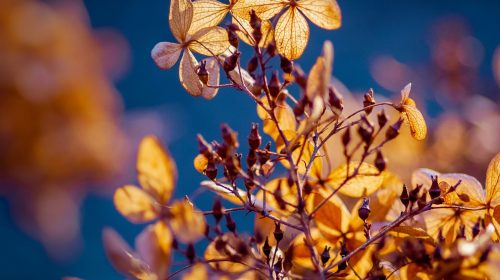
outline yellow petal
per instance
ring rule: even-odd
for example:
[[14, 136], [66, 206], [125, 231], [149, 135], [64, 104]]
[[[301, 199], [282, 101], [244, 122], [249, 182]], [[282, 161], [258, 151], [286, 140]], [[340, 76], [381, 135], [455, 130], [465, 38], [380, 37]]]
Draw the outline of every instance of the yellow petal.
[[279, 13], [287, 4], [286, 1], [278, 0], [238, 0], [234, 5], [231, 11], [235, 15], [242, 18], [249, 20], [250, 18], [250, 14], [251, 10], [254, 10], [261, 20], [266, 20], [270, 19], [275, 15]]
[[407, 104], [411, 90], [412, 83], [408, 83], [401, 91], [401, 104], [404, 105], [409, 105], [411, 104]]
[[[238, 248], [239, 240], [231, 233], [226, 233], [225, 235], [219, 236], [207, 246], [204, 254], [205, 260], [217, 260], [228, 259], [232, 256], [238, 256]], [[252, 258], [246, 257], [248, 258], [242, 258], [239, 262], [229, 261], [225, 261], [209, 262], [209, 265], [214, 269], [230, 273], [238, 273], [243, 272], [248, 269], [248, 265], [252, 264], [253, 262]], [[216, 245], [217, 241], [224, 245], [221, 250], [217, 250]]]
[[[334, 243], [347, 231], [349, 225], [350, 219], [350, 214], [344, 203], [342, 201], [338, 196], [334, 196], [331, 198], [317, 210], [314, 216], [316, 223], [317, 227], [322, 234], [324, 236], [330, 241]], [[323, 201], [327, 194], [318, 194], [320, 193], [314, 195], [313, 209], [317, 206]]]
[[156, 44], [151, 53], [151, 55], [157, 66], [162, 69], [168, 69], [172, 67], [177, 61], [179, 57], [182, 50], [181, 46], [179, 44], [167, 42], [161, 42]]
[[[289, 186], [286, 178], [279, 178], [268, 182], [265, 186], [267, 191], [270, 191], [266, 193], [266, 205], [273, 209], [279, 209], [279, 213], [290, 214], [296, 211], [296, 207], [290, 206], [292, 205], [297, 205], [297, 189], [295, 185]], [[278, 188], [281, 190], [281, 198], [290, 205], [285, 204], [285, 208], [281, 209], [280, 205], [275, 198], [273, 194]], [[264, 201], [264, 190], [259, 190], [255, 196], [258, 200]]]
[[296, 8], [289, 8], [284, 14], [280, 16], [275, 28], [275, 36], [276, 46], [279, 53], [289, 59], [294, 60], [300, 57], [303, 53], [308, 42], [309, 34], [309, 27], [305, 18]]
[[404, 105], [403, 108], [403, 115], [409, 124], [412, 136], [417, 140], [421, 140], [425, 139], [427, 132], [427, 128], [425, 120], [422, 114], [416, 107], [409, 105]]
[[193, 18], [193, 3], [189, 0], [171, 0], [170, 6], [169, 17], [169, 23], [171, 31], [175, 38], [180, 42], [185, 42], [185, 40]]
[[[233, 15], [232, 22], [237, 25], [239, 29], [236, 33], [241, 40], [247, 44], [254, 46], [254, 40], [252, 36], [252, 29], [250, 25], [249, 21], [243, 18]], [[268, 46], [273, 40], [274, 36], [274, 31], [270, 20], [262, 20], [261, 31], [263, 35], [261, 40], [259, 43], [259, 47], [264, 48]]]
[[195, 169], [196, 170], [201, 173], [203, 173], [205, 170], [208, 164], [208, 159], [202, 154], [198, 154], [195, 158], [193, 162]]
[[218, 55], [222, 53], [228, 49], [230, 45], [228, 39], [228, 35], [226, 30], [220, 27], [216, 26], [217, 27], [207, 27], [202, 29], [198, 31], [189, 38], [189, 49], [195, 52], [208, 56], [213, 56]]
[[201, 96], [203, 92], [204, 85], [200, 80], [196, 72], [198, 67], [198, 63], [196, 59], [192, 53], [188, 50], [186, 50], [183, 55], [181, 59], [179, 70], [179, 78], [181, 83], [184, 88], [190, 95], [195, 96]]
[[[354, 174], [355, 169], [359, 166], [358, 174], [349, 180], [339, 189], [339, 193], [352, 197], [358, 197], [368, 196], [380, 188], [383, 183], [384, 176], [380, 175], [375, 166], [367, 163], [362, 163], [361, 165], [357, 162], [351, 162], [349, 166], [349, 175]], [[347, 164], [343, 164], [332, 171], [327, 180], [327, 185], [332, 189], [337, 189], [346, 178], [347, 172]]]
[[[298, 235], [293, 242], [293, 258], [292, 260], [294, 267], [297, 267], [309, 269], [313, 269], [314, 267], [311, 259], [311, 255], [309, 247], [305, 244], [305, 236], [302, 232], [302, 234]], [[322, 253], [326, 245], [331, 248], [336, 248], [338, 246], [334, 243], [330, 242], [326, 238], [322, 236], [319, 230], [315, 228], [311, 230], [311, 236], [315, 247], [317, 252]], [[330, 250], [330, 255], [334, 255], [334, 254], [335, 249]]]
[[105, 228], [102, 235], [105, 252], [110, 262], [117, 271], [128, 277], [131, 277], [135, 279], [146, 279], [150, 280], [155, 279], [156, 275], [151, 272], [148, 265], [143, 260], [138, 257], [116, 231], [110, 228]]
[[193, 2], [194, 13], [193, 14], [193, 19], [188, 33], [193, 34], [205, 27], [210, 27], [217, 26], [225, 17], [229, 10], [229, 5], [217, 1], [211, 0], [198, 0]]
[[321, 28], [330, 30], [339, 28], [341, 25], [341, 12], [339, 6], [335, 0], [302, 0], [298, 2], [299, 10], [312, 22]]
[[488, 167], [486, 175], [486, 182], [485, 182], [487, 202], [491, 202], [492, 205], [498, 205], [500, 202], [500, 153], [498, 153], [491, 161]]
[[[294, 147], [292, 154], [292, 158], [294, 162], [297, 167], [300, 174], [305, 174], [308, 165], [311, 160], [314, 149], [314, 145], [308, 138], [306, 141], [304, 136], [298, 136], [296, 131], [287, 130], [283, 130], [283, 133], [287, 139], [290, 145]], [[313, 161], [310, 169], [307, 175], [318, 177], [322, 176], [321, 175], [323, 161], [321, 156], [320, 158], [317, 153]], [[280, 135], [276, 140], [276, 148], [277, 152], [281, 152], [285, 147], [285, 143]], [[279, 161], [286, 167], [289, 168], [290, 164], [289, 164], [288, 160], [283, 160]]]
[[[278, 106], [274, 109], [274, 114], [280, 126], [281, 130], [286, 131], [284, 130], [295, 131], [296, 129], [296, 119], [292, 108], [285, 102], [281, 103], [276, 105]], [[263, 131], [274, 139], [275, 141], [281, 137], [279, 132], [272, 118], [261, 106], [257, 106], [257, 111], [258, 115], [263, 121]], [[266, 108], [269, 108], [267, 97], [263, 97], [261, 100]]]
[[117, 210], [125, 217], [130, 221], [134, 223], [141, 223], [150, 221], [158, 217], [159, 210], [159, 206], [155, 202], [153, 198], [146, 192], [134, 186], [127, 185], [116, 190], [114, 194], [114, 203]]
[[192, 204], [186, 199], [180, 201], [176, 201], [172, 204], [170, 209], [171, 217], [169, 220], [170, 226], [175, 236], [180, 242], [187, 243], [193, 243], [197, 241], [204, 236], [205, 228], [205, 219], [204, 215], [200, 212], [195, 210]]
[[167, 150], [163, 147], [155, 136], [147, 136], [142, 139], [139, 148], [137, 164], [138, 178], [141, 186], [157, 200], [161, 204], [166, 204], [170, 199], [177, 180], [177, 171], [175, 163]]
[[399, 226], [392, 228], [389, 232], [389, 234], [395, 237], [400, 238], [417, 238], [422, 239], [432, 245], [434, 245], [434, 240], [424, 229], [416, 227], [410, 226]]
[[137, 237], [135, 241], [135, 246], [139, 255], [150, 267], [152, 271], [154, 271], [157, 276], [166, 275], [166, 273], [170, 264], [171, 246], [173, 239], [170, 231], [164, 222], [160, 221], [145, 228]]
[[182, 278], [182, 280], [208, 280], [209, 276], [207, 267], [204, 264], [198, 263], [191, 268], [189, 272], [185, 273]]
[[313, 100], [315, 96], [320, 96], [324, 101], [328, 96], [328, 90], [330, 83], [332, 73], [333, 51], [333, 46], [330, 41], [325, 41], [323, 49], [323, 53], [317, 60], [310, 72], [308, 78], [307, 83], [306, 94], [309, 100]]

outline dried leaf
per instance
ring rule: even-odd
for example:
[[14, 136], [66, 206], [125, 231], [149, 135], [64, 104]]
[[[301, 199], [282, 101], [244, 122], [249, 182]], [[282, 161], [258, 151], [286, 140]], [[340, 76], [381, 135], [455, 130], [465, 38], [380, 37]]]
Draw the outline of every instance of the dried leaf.
[[[295, 131], [297, 126], [295, 116], [291, 107], [286, 103], [282, 103], [277, 106], [274, 110], [274, 114], [280, 126], [281, 130], [286, 131]], [[262, 108], [258, 105], [257, 110], [258, 115], [263, 121], [263, 131], [270, 136], [276, 141], [281, 138], [280, 134], [271, 116]], [[269, 107], [268, 102], [266, 97], [261, 99], [267, 109]]]
[[486, 188], [486, 201], [492, 204], [492, 205], [496, 205], [500, 204], [500, 153], [498, 153], [491, 161], [487, 169], [485, 186]]
[[341, 25], [341, 12], [339, 6], [335, 0], [302, 0], [297, 3], [300, 11], [312, 22], [321, 28], [331, 30], [339, 28]]
[[159, 211], [158, 206], [152, 197], [147, 193], [138, 187], [127, 185], [116, 190], [114, 194], [114, 204], [117, 210], [125, 217], [130, 221], [134, 223], [141, 223], [148, 222], [157, 218]]
[[289, 59], [294, 60], [298, 58], [303, 54], [309, 39], [309, 27], [305, 18], [298, 10], [297, 8], [291, 7], [279, 18], [275, 28], [275, 36], [276, 46], [279, 53]]
[[[217, 86], [219, 85], [220, 77], [220, 73], [219, 64], [216, 57], [211, 57], [210, 58], [206, 58], [203, 60], [206, 64], [205, 66], [209, 76], [208, 85], [213, 86]], [[203, 86], [202, 93], [203, 98], [209, 100], [213, 98], [217, 95], [219, 88], [215, 87]]]
[[189, 42], [188, 48], [193, 51], [207, 56], [214, 56], [218, 55], [222, 53], [228, 49], [230, 45], [228, 39], [228, 35], [226, 30], [220, 27], [216, 26], [217, 27], [207, 27], [200, 30], [188, 38]]
[[165, 70], [170, 68], [178, 61], [182, 48], [180, 44], [173, 43], [167, 42], [160, 42], [155, 45], [151, 52], [151, 56], [155, 62], [158, 67]]
[[412, 136], [417, 140], [421, 140], [425, 139], [427, 132], [427, 128], [425, 120], [422, 114], [415, 106], [407, 105], [403, 105], [403, 115], [406, 121], [408, 122]]
[[[266, 208], [269, 207], [272, 209], [275, 209], [280, 213], [288, 215], [294, 212], [296, 208], [290, 205], [297, 205], [297, 190], [295, 185], [289, 186], [286, 178], [278, 178], [271, 181], [266, 184], [265, 188], [268, 192], [266, 194]], [[273, 194], [279, 186], [281, 193], [281, 197], [288, 205], [285, 204], [285, 209], [281, 209], [280, 204], [276, 199]], [[255, 195], [256, 199], [260, 201], [264, 201], [264, 190], [260, 190]]]
[[194, 10], [193, 17], [190, 28], [188, 33], [193, 34], [202, 29], [206, 27], [210, 27], [217, 26], [225, 17], [229, 10], [229, 5], [217, 1], [211, 0], [198, 0], [193, 2], [193, 8]]
[[170, 199], [177, 180], [177, 171], [175, 163], [166, 149], [162, 146], [157, 138], [153, 136], [145, 136], [141, 142], [139, 148], [137, 163], [138, 178], [144, 190], [154, 197], [159, 204], [166, 204]]
[[196, 211], [193, 206], [188, 200], [185, 199], [181, 201], [175, 201], [171, 206], [170, 210], [171, 218], [169, 219], [169, 223], [173, 233], [177, 239], [181, 242], [186, 243], [193, 243], [197, 241], [204, 236], [206, 222], [204, 216], [201, 212]]
[[[227, 233], [222, 236], [218, 237], [208, 245], [206, 249], [204, 254], [205, 260], [217, 260], [228, 259], [231, 255], [235, 255], [238, 253], [236, 245], [237, 240], [235, 236], [231, 233]], [[243, 272], [247, 270], [248, 264], [246, 265], [238, 262], [226, 261], [218, 261], [216, 262], [209, 262], [209, 265], [214, 269], [226, 272], [233, 273], [239, 273]], [[218, 251], [215, 244], [219, 239], [223, 241], [224, 246]], [[244, 258], [241, 262], [246, 263]], [[251, 259], [247, 261], [251, 263]]]
[[[293, 257], [292, 262], [295, 267], [299, 267], [313, 270], [314, 266], [311, 259], [311, 254], [309, 248], [305, 242], [305, 235], [302, 233], [297, 236], [293, 242]], [[316, 250], [321, 253], [324, 249], [326, 245], [331, 248], [337, 248], [336, 244], [328, 241], [325, 237], [323, 237], [318, 229], [311, 229], [311, 234]], [[330, 253], [333, 257], [334, 253], [334, 249]]]
[[196, 263], [190, 270], [190, 271], [184, 274], [182, 278], [182, 280], [209, 280], [208, 270], [206, 266], [204, 264], [200, 263]]
[[[358, 174], [349, 180], [339, 189], [339, 193], [352, 197], [357, 197], [357, 198], [370, 195], [380, 188], [383, 182], [384, 178], [379, 172], [375, 166], [364, 162], [360, 164], [354, 161], [349, 164], [349, 176], [353, 175], [355, 170], [359, 166]], [[326, 185], [333, 189], [337, 189], [347, 177], [347, 164], [342, 164], [342, 165], [333, 170], [328, 177]]]
[[203, 91], [204, 85], [200, 80], [196, 72], [198, 67], [198, 63], [196, 59], [192, 53], [188, 50], [186, 50], [183, 55], [181, 59], [179, 70], [179, 78], [182, 85], [187, 92], [193, 96], [201, 96]]
[[190, 0], [171, 0], [170, 6], [169, 17], [169, 23], [171, 31], [175, 38], [180, 42], [185, 42], [185, 40], [193, 18], [193, 5]]

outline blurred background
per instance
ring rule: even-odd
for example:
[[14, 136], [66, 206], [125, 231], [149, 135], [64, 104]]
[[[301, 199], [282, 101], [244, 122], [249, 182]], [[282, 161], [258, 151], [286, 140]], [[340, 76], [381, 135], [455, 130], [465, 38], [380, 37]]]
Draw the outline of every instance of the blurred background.
[[[134, 167], [137, 143], [143, 135], [154, 133], [166, 143], [177, 163], [180, 175], [175, 195], [191, 194], [200, 209], [209, 209], [213, 202], [211, 194], [199, 194], [198, 183], [204, 178], [194, 170], [192, 162], [197, 152], [196, 134], [201, 133], [208, 139], [218, 139], [220, 123], [225, 122], [240, 133], [241, 143], [248, 133], [251, 122], [257, 121], [255, 107], [242, 93], [222, 89], [213, 101], [190, 97], [180, 86], [176, 65], [172, 71], [159, 71], [150, 58], [150, 50], [158, 41], [174, 41], [168, 26], [168, 0], [47, 1], [1, 0], [0, 5], [0, 184], [0, 279], [58, 279], [65, 276], [75, 276], [87, 279], [120, 279], [105, 257], [100, 233], [105, 226], [112, 226], [130, 242], [144, 226], [129, 224], [114, 208], [111, 197], [113, 191], [122, 184], [136, 182]], [[444, 172], [467, 172], [483, 182], [487, 163], [500, 148], [500, 23], [498, 19], [499, 1], [420, 1], [413, 3], [385, 0], [381, 1], [339, 1], [343, 16], [343, 26], [337, 31], [324, 31], [312, 26], [311, 39], [304, 55], [299, 61], [303, 69], [310, 69], [325, 40], [332, 40], [335, 46], [334, 75], [355, 96], [373, 87], [377, 96], [399, 99], [399, 90], [410, 81], [413, 85], [413, 96], [426, 115], [431, 132], [425, 143], [418, 143], [406, 138], [385, 151], [390, 160], [389, 166], [405, 179], [415, 167], [424, 166]], [[242, 226], [251, 229], [253, 218], [241, 216]]]

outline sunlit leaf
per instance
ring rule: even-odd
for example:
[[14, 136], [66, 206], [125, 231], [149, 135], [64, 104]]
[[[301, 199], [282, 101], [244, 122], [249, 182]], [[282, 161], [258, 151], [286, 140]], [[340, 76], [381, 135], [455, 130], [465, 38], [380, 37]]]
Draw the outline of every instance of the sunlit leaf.
[[220, 27], [216, 26], [217, 27], [207, 27], [200, 30], [188, 38], [190, 42], [188, 48], [193, 51], [207, 56], [213, 56], [218, 55], [222, 53], [228, 49], [230, 45], [228, 39], [228, 35], [226, 30]]
[[170, 199], [177, 180], [177, 171], [175, 163], [166, 149], [162, 146], [157, 138], [153, 136], [145, 136], [141, 142], [139, 148], [137, 163], [138, 178], [141, 186], [161, 204], [167, 203]]
[[[274, 110], [274, 114], [279, 124], [280, 129], [284, 131], [295, 131], [297, 126], [295, 116], [291, 107], [287, 103], [283, 102], [283, 103], [277, 105], [277, 106]], [[263, 131], [274, 139], [275, 141], [281, 137], [275, 123], [272, 118], [262, 107], [258, 106], [257, 109], [258, 116], [263, 120]], [[263, 103], [267, 108], [269, 107], [267, 99], [265, 97], [261, 99]]]
[[193, 18], [193, 6], [190, 0], [171, 0], [170, 4], [169, 19], [169, 25], [172, 33], [176, 39], [180, 42], [184, 42], [185, 40]]
[[147, 193], [138, 187], [127, 185], [116, 190], [114, 196], [114, 203], [117, 210], [125, 217], [130, 221], [136, 223], [142, 223], [150, 221], [158, 217], [159, 210], [159, 206], [151, 196]]
[[403, 108], [403, 115], [407, 121], [410, 127], [410, 130], [413, 137], [417, 140], [421, 140], [425, 139], [427, 132], [427, 126], [424, 118], [421, 112], [414, 106], [408, 105], [404, 105]]
[[164, 222], [160, 221], [147, 227], [136, 237], [135, 244], [138, 253], [145, 262], [150, 266], [151, 270], [155, 272], [156, 275], [166, 275], [170, 262], [171, 245], [173, 240], [172, 235], [170, 231]]
[[[207, 188], [223, 198], [233, 203], [238, 205], [242, 205], [242, 201], [232, 192], [232, 187], [226, 184], [216, 183], [212, 181], [204, 181], [200, 183], [201, 186]], [[240, 189], [236, 190], [241, 198], [245, 201], [247, 201], [247, 193]], [[254, 198], [252, 198], [253, 202]]]
[[216, 58], [212, 57], [208, 57], [210, 58], [205, 58], [203, 61], [206, 63], [205, 66], [209, 76], [208, 82], [208, 86], [204, 86], [202, 90], [202, 95], [205, 99], [209, 100], [213, 98], [217, 95], [219, 89], [216, 87], [209, 87], [212, 86], [219, 86], [220, 74], [219, 64]]
[[182, 48], [180, 44], [173, 43], [167, 42], [160, 42], [155, 45], [151, 52], [151, 55], [157, 66], [162, 69], [169, 69], [178, 61]]
[[[290, 214], [296, 210], [296, 207], [290, 205], [297, 205], [297, 190], [295, 185], [289, 186], [286, 178], [278, 178], [268, 182], [265, 186], [265, 188], [268, 192], [261, 190], [258, 191], [255, 196], [259, 201], [264, 201], [264, 193], [266, 193], [266, 197], [265, 201], [268, 206], [272, 209], [280, 210], [281, 213], [285, 213]], [[273, 194], [279, 188], [281, 193], [281, 197], [284, 202], [285, 209], [281, 209], [280, 204]]]
[[171, 228], [177, 240], [184, 243], [193, 243], [197, 241], [204, 236], [206, 222], [204, 216], [201, 212], [195, 210], [194, 206], [187, 200], [185, 199], [181, 201], [176, 201], [171, 205], [170, 212], [171, 216], [169, 220], [168, 220]]
[[198, 0], [193, 2], [193, 6], [194, 10], [193, 17], [190, 28], [188, 33], [193, 34], [205, 27], [210, 27], [217, 26], [225, 17], [229, 10], [229, 5], [217, 1], [211, 0]]
[[[321, 175], [322, 167], [322, 158], [318, 156], [315, 157], [311, 164], [312, 154], [313, 156], [314, 146], [310, 140], [305, 140], [303, 136], [298, 136], [296, 131], [287, 130], [283, 130], [283, 133], [289, 144], [294, 147], [288, 147], [293, 149], [292, 154], [292, 158], [294, 162], [298, 169], [298, 174], [304, 174], [311, 163], [308, 175], [318, 177]], [[279, 153], [285, 148], [285, 143], [280, 135], [276, 141], [276, 148]], [[290, 164], [288, 160], [282, 160], [281, 162], [285, 167], [289, 168]]]
[[491, 203], [492, 205], [496, 205], [500, 204], [500, 153], [498, 153], [491, 161], [487, 169], [485, 186], [486, 188], [486, 201]]
[[[308, 246], [305, 241], [306, 236], [302, 233], [297, 236], [293, 242], [293, 257], [292, 261], [294, 266], [310, 269], [314, 268], [311, 258], [311, 254]], [[325, 237], [323, 237], [318, 229], [312, 229], [311, 232], [312, 239], [315, 247], [318, 252], [322, 252], [326, 246], [332, 248], [336, 248], [337, 244], [329, 242]], [[334, 250], [332, 249], [330, 253], [332, 255], [334, 255]]]
[[292, 7], [290, 8], [279, 18], [275, 28], [275, 36], [276, 46], [279, 53], [289, 59], [294, 60], [300, 57], [303, 53], [306, 47], [309, 37], [309, 27], [305, 18], [297, 9]]
[[341, 12], [339, 6], [335, 0], [302, 0], [297, 3], [300, 11], [312, 22], [321, 28], [330, 30], [339, 28], [341, 25]]
[[[326, 185], [332, 189], [336, 189], [340, 187], [339, 193], [352, 197], [360, 197], [367, 196], [379, 189], [383, 182], [384, 178], [379, 172], [375, 166], [367, 163], [361, 163], [352, 161], [349, 165], [349, 175], [347, 173], [347, 165], [343, 164], [332, 171], [328, 177]], [[347, 176], [353, 176], [353, 177], [346, 182], [342, 187], [339, 186], [346, 180]], [[354, 176], [354, 173], [359, 165], [358, 175]]]

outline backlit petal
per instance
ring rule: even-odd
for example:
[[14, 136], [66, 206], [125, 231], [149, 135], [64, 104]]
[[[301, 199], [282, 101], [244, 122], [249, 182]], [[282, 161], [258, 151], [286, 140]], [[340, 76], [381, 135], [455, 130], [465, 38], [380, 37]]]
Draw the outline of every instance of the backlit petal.
[[175, 201], [172, 205], [170, 210], [171, 216], [169, 223], [172, 230], [177, 240], [184, 243], [193, 243], [197, 241], [204, 236], [205, 228], [205, 220], [204, 215], [200, 212], [195, 210], [192, 204], [186, 199], [183, 200]]
[[294, 60], [300, 57], [303, 53], [307, 44], [309, 36], [309, 27], [305, 18], [296, 8], [289, 8], [284, 14], [280, 16], [275, 28], [275, 36], [276, 46], [279, 53], [289, 59]]
[[218, 55], [222, 53], [229, 48], [230, 45], [228, 39], [228, 35], [226, 30], [222, 28], [217, 26], [218, 27], [207, 27], [200, 30], [194, 34], [189, 38], [190, 43], [189, 46], [190, 50], [207, 56], [211, 56]]
[[180, 42], [184, 42], [188, 33], [193, 17], [193, 3], [189, 0], [171, 0], [170, 6], [169, 17], [169, 23], [171, 31], [175, 38]]
[[321, 28], [330, 30], [339, 28], [341, 25], [341, 12], [339, 6], [335, 0], [302, 0], [298, 2], [300, 11], [312, 22]]
[[158, 206], [152, 197], [147, 193], [141, 189], [137, 187], [128, 185], [120, 188], [116, 190], [113, 197], [115, 206], [118, 211], [119, 212], [130, 221], [136, 223], [141, 223], [150, 221], [158, 217], [159, 210]]
[[193, 19], [188, 33], [193, 34], [205, 27], [210, 27], [217, 26], [225, 17], [229, 10], [229, 5], [217, 1], [211, 0], [199, 0], [193, 2], [194, 13], [193, 14]]
[[491, 202], [492, 205], [500, 205], [500, 153], [498, 153], [492, 160], [489, 165], [487, 170], [486, 177], [486, 182], [485, 182], [487, 202]]
[[165, 70], [171, 68], [177, 61], [179, 57], [182, 50], [181, 46], [179, 44], [167, 42], [160, 42], [155, 45], [151, 52], [151, 56], [155, 62], [158, 67]]
[[250, 19], [250, 14], [251, 10], [254, 10], [261, 20], [266, 20], [271, 18], [277, 14], [288, 4], [286, 1], [278, 0], [238, 0], [231, 10], [233, 14], [248, 20]]

